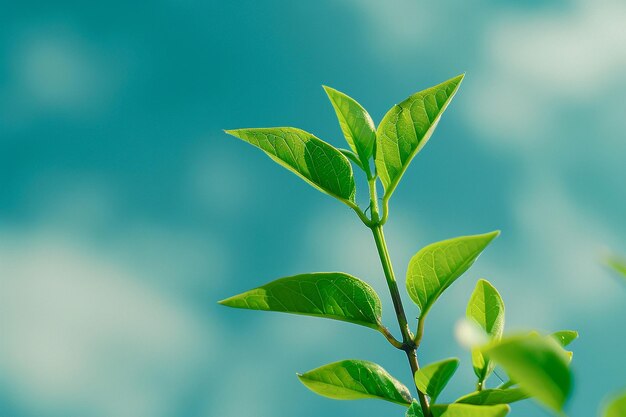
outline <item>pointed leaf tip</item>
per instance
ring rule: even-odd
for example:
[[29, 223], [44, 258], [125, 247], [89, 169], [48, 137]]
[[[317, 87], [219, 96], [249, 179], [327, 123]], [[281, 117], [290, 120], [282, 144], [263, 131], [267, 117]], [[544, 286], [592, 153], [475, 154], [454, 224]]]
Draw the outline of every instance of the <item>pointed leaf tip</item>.
[[299, 376], [300, 381], [309, 389], [319, 395], [338, 400], [351, 400], [373, 398], [384, 400], [403, 405], [408, 406], [412, 400], [409, 390], [379, 365], [372, 362], [361, 360], [345, 360], [331, 363], [307, 372]]
[[317, 189], [340, 200], [350, 206], [354, 204], [356, 189], [351, 163], [336, 148], [313, 135], [301, 129], [289, 127], [274, 127], [272, 128], [257, 128], [230, 130], [225, 132], [262, 150], [274, 161], [295, 174]]
[[426, 315], [433, 304], [446, 289], [458, 278], [469, 269], [483, 251], [498, 235], [500, 231], [494, 231], [489, 233], [469, 236], [463, 236], [434, 243], [423, 248], [410, 260], [407, 272], [406, 285], [407, 291], [412, 300], [420, 307], [422, 317]]
[[376, 131], [376, 148], [375, 165], [385, 191], [384, 198], [389, 199], [412, 160], [428, 142], [434, 131], [442, 115], [458, 90], [464, 75], [460, 75], [412, 95], [399, 104], [392, 107], [383, 118]]
[[[504, 330], [505, 312], [505, 308], [504, 303], [497, 289], [486, 279], [479, 279], [467, 305], [466, 312], [466, 318], [477, 325], [492, 339], [496, 340], [501, 338]], [[486, 380], [493, 370], [494, 366], [488, 359], [486, 359], [478, 349], [472, 349], [472, 362], [475, 373], [480, 384]]]
[[326, 318], [348, 322], [369, 327], [376, 330], [380, 329], [382, 309], [380, 299], [371, 286], [364, 282], [345, 273], [333, 272], [304, 274], [278, 279], [262, 286], [220, 301], [221, 305], [236, 308], [255, 310], [273, 311]]
[[350, 147], [359, 158], [361, 167], [369, 174], [369, 160], [372, 156], [376, 138], [376, 129], [373, 120], [366, 110], [354, 99], [342, 92], [327, 86], [323, 86], [334, 110], [343, 134]]
[[450, 358], [435, 363], [424, 366], [417, 371], [414, 376], [416, 386], [430, 397], [433, 403], [436, 402], [437, 398], [447, 384], [458, 368], [459, 362], [458, 358]]
[[423, 414], [421, 406], [418, 401], [414, 399], [405, 414], [405, 417], [423, 417]]

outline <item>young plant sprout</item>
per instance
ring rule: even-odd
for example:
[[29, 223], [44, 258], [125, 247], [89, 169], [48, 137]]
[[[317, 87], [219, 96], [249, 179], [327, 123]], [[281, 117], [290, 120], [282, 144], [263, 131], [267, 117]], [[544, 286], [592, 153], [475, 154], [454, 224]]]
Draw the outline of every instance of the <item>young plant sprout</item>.
[[[412, 379], [413, 391], [377, 364], [366, 360], [340, 360], [297, 375], [299, 380], [312, 391], [328, 398], [346, 400], [374, 398], [399, 404], [407, 417], [504, 417], [510, 410], [509, 404], [531, 398], [560, 416], [572, 389], [570, 363], [573, 354], [563, 349], [579, 335], [573, 331], [562, 331], [549, 335], [532, 332], [526, 334], [504, 335], [505, 309], [501, 296], [493, 285], [484, 279], [478, 281], [467, 306], [467, 320], [482, 333], [482, 342], [471, 347], [471, 364], [476, 375], [476, 383], [469, 393], [450, 403], [439, 402], [439, 398], [459, 366], [459, 358], [445, 358], [421, 367], [418, 359], [429, 313], [445, 290], [469, 269], [483, 251], [499, 235], [498, 231], [454, 238], [431, 244], [423, 248], [410, 259], [405, 281], [406, 292], [420, 311], [416, 324], [408, 322], [383, 229], [390, 213], [389, 202], [409, 164], [428, 142], [444, 112], [459, 89], [464, 74], [412, 95], [389, 110], [377, 127], [366, 110], [352, 98], [332, 88], [324, 87], [338, 118], [341, 129], [350, 149], [338, 149], [305, 131], [290, 127], [239, 129], [226, 132], [264, 151], [271, 159], [294, 173], [314, 187], [347, 205], [371, 231], [394, 308], [400, 337], [396, 337], [382, 322], [380, 297], [370, 285], [349, 274], [340, 272], [308, 273], [282, 278], [219, 302], [228, 307], [282, 312], [340, 320], [379, 331], [392, 346], [406, 356]], [[356, 202], [356, 186], [353, 168], [365, 175], [368, 184], [369, 206], [364, 211]], [[497, 365], [510, 378], [498, 386], [488, 389], [488, 382]], [[608, 412], [607, 417], [621, 415]]]

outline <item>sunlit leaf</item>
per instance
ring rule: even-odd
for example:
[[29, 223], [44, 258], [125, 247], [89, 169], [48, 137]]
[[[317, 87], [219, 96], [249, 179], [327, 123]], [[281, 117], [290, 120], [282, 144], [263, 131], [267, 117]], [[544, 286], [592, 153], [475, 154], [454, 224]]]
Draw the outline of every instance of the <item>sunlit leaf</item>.
[[435, 401], [457, 369], [459, 364], [459, 360], [455, 358], [451, 358], [431, 364], [430, 364], [421, 368], [415, 373], [414, 377], [417, 388], [428, 395], [434, 403]]
[[490, 233], [479, 235], [459, 237], [431, 244], [421, 250], [410, 260], [407, 272], [406, 285], [409, 296], [421, 308], [421, 318], [425, 317], [432, 305], [445, 290], [472, 265], [479, 255], [492, 240], [499, 235], [498, 230]]
[[[505, 309], [503, 301], [497, 290], [486, 280], [480, 278], [470, 298], [466, 311], [466, 317], [478, 325], [488, 335], [494, 339], [499, 339], [502, 335], [504, 329], [505, 313]], [[493, 370], [493, 364], [486, 360], [479, 349], [472, 349], [472, 362], [475, 373], [481, 385]]]
[[548, 407], [556, 411], [561, 411], [570, 394], [572, 386], [572, 377], [568, 364], [569, 360], [565, 351], [554, 338], [542, 336], [535, 333], [525, 335], [505, 338], [486, 347], [483, 352], [505, 370], [511, 379], [515, 381], [521, 389]]
[[433, 417], [502, 417], [507, 415], [510, 410], [508, 405], [504, 405], [483, 406], [466, 404], [462, 404], [454, 403], [456, 404], [440, 405], [433, 405], [431, 408]]
[[485, 405], [508, 404], [529, 398], [528, 395], [519, 388], [510, 388], [508, 389], [487, 389], [471, 393], [459, 398], [454, 402], [459, 403], [479, 405]]
[[411, 161], [427, 142], [434, 131], [442, 114], [455, 94], [464, 76], [460, 75], [443, 83], [417, 93], [390, 109], [379, 124], [376, 134], [376, 155], [375, 162], [378, 173], [385, 189], [385, 197], [388, 198], [392, 194]]
[[300, 129], [288, 127], [279, 127], [275, 128], [260, 128], [229, 130], [225, 132], [241, 139], [261, 149], [276, 162], [299, 176], [317, 189], [341, 200], [354, 202], [356, 189], [351, 165], [345, 156], [335, 148], [311, 134]]
[[220, 304], [235, 308], [274, 311], [321, 317], [350, 322], [376, 329], [380, 329], [381, 317], [381, 303], [379, 297], [371, 287], [363, 281], [344, 273], [329, 272], [304, 274], [279, 279], [257, 288], [221, 301]]
[[406, 413], [405, 412], [405, 417], [423, 417], [423, 414], [421, 406], [417, 400], [413, 400]]
[[358, 156], [352, 151], [348, 149], [338, 148], [339, 151], [350, 160], [353, 162], [362, 169], [364, 169], [364, 168]]
[[626, 393], [622, 393], [622, 394], [612, 399], [606, 407], [604, 411], [603, 417], [622, 417], [626, 416]]
[[371, 362], [360, 360], [346, 360], [326, 365], [297, 376], [307, 388], [318, 394], [329, 398], [341, 400], [350, 400], [372, 398], [380, 399], [404, 405], [411, 404], [412, 399], [408, 389], [380, 366]]
[[369, 161], [373, 153], [376, 137], [376, 131], [374, 123], [368, 113], [360, 104], [350, 97], [343, 93], [329, 87], [323, 86], [334, 108], [343, 133], [350, 147], [359, 157], [362, 167], [369, 166]]

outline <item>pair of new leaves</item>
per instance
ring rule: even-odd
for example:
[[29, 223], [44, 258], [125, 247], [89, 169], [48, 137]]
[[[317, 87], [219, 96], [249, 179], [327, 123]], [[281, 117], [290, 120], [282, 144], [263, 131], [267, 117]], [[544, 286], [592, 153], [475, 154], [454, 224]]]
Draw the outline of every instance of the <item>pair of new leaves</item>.
[[[412, 159], [427, 142], [439, 120], [461, 83], [463, 76], [459, 76], [416, 94], [390, 109], [376, 129], [366, 110], [347, 95], [329, 88], [325, 88], [351, 150], [339, 150], [303, 130], [292, 128], [243, 129], [227, 132], [261, 149], [274, 160], [322, 191], [337, 198], [354, 209], [356, 189], [350, 160], [362, 169], [370, 181], [380, 178], [384, 188], [383, 200], [388, 200]], [[317, 273], [284, 278], [223, 301], [225, 305], [242, 308], [279, 311], [323, 317], [355, 323], [383, 331], [380, 300], [371, 287], [362, 281], [343, 273]], [[407, 290], [412, 300], [420, 307], [422, 321], [445, 289], [470, 267], [478, 256], [498, 232], [458, 238], [430, 245], [412, 257], [407, 275]], [[408, 415], [420, 415], [420, 410], [405, 387], [378, 365], [364, 361], [348, 360], [324, 366], [299, 376], [302, 382], [317, 393], [339, 399], [380, 398], [409, 406]], [[546, 402], [559, 409], [569, 389], [569, 373], [565, 381], [553, 381], [549, 375], [526, 375], [526, 365], [545, 365], [546, 356], [555, 362], [558, 369], [568, 371], [560, 351], [543, 338], [510, 338], [473, 354], [473, 365], [482, 384], [493, 367], [487, 357], [503, 363], [512, 362], [509, 372], [522, 386], [527, 382], [557, 393]], [[434, 405], [432, 411], [435, 416], [499, 416], [508, 413], [508, 403], [524, 398], [534, 389], [524, 391], [514, 388], [506, 390], [485, 390], [471, 394], [450, 405]], [[434, 401], [458, 366], [458, 361], [454, 359], [427, 366], [415, 374], [416, 385]], [[471, 303], [470, 316], [497, 341], [501, 333], [500, 319], [493, 321], [492, 309], [488, 304], [492, 299], [477, 289]], [[370, 161], [373, 157], [376, 172], [371, 172]], [[542, 349], [549, 354], [534, 355]], [[533, 356], [537, 363], [527, 363]]]
[[[504, 325], [504, 305], [497, 291], [485, 280], [480, 279], [467, 307], [467, 316], [493, 340], [472, 351], [472, 362], [481, 387], [493, 369], [494, 362], [500, 364], [515, 383], [513, 388], [480, 390], [467, 395], [448, 405], [435, 404], [431, 409], [435, 417], [474, 416], [480, 417], [503, 416], [509, 412], [508, 404], [532, 396], [554, 410], [560, 410], [569, 394], [571, 383], [568, 356], [557, 340], [564, 346], [576, 337], [575, 332], [560, 332], [552, 339], [534, 334], [501, 339]], [[276, 311], [329, 318], [353, 323], [383, 331], [381, 302], [374, 290], [365, 282], [344, 273], [314, 273], [283, 278], [220, 302], [230, 307]], [[420, 250], [410, 261], [406, 281], [407, 290], [411, 298], [421, 310], [420, 319], [423, 320], [434, 303], [445, 290], [472, 265], [480, 254], [499, 233], [494, 232], [483, 235], [466, 236], [435, 243]], [[317, 394], [336, 399], [377, 398], [408, 406], [407, 416], [421, 416], [421, 409], [406, 387], [375, 363], [358, 360], [346, 360], [329, 364], [300, 375], [301, 382]], [[416, 386], [434, 402], [458, 367], [458, 359], [448, 359], [422, 368], [414, 375]]]
[[[355, 207], [356, 187], [350, 160], [366, 172], [368, 179], [380, 178], [385, 191], [383, 198], [388, 200], [393, 192], [412, 159], [427, 142], [446, 108], [455, 94], [463, 78], [461, 75], [411, 96], [388, 111], [377, 128], [368, 113], [358, 102], [341, 92], [325, 87], [339, 120], [342, 131], [351, 150], [338, 149], [311, 134], [300, 129], [289, 127], [241, 129], [225, 131], [259, 148], [279, 164], [293, 172], [318, 189], [338, 199], [351, 207]], [[373, 157], [376, 170], [373, 175], [369, 164]]]

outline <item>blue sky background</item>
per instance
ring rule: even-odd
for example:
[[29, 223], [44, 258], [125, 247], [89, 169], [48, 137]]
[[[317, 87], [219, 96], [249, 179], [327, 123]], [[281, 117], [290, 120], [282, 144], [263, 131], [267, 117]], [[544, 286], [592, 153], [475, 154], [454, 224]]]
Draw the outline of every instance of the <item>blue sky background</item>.
[[[330, 85], [357, 98], [378, 122], [386, 110], [412, 93], [466, 71], [467, 77], [431, 141], [415, 160], [394, 196], [386, 232], [398, 276], [403, 278], [409, 257], [427, 243], [458, 235], [501, 229], [502, 235], [469, 272], [447, 291], [428, 319], [422, 363], [455, 355], [464, 360], [444, 401], [470, 390], [474, 384], [469, 357], [452, 336], [476, 280], [483, 276], [496, 285], [507, 302], [507, 330], [574, 328], [582, 334], [574, 347], [575, 395], [568, 408], [570, 417], [592, 416], [607, 393], [624, 387], [626, 288], [599, 263], [608, 249], [626, 254], [626, 117], [626, 4], [620, 0], [500, 2], [479, 1], [357, 0], [200, 2], [199, 0], [145, 2], [15, 2], [2, 6], [0, 29], [0, 415], [10, 417], [180, 417], [404, 415], [399, 406], [372, 401], [336, 402], [317, 397], [300, 385], [294, 374], [346, 357], [374, 360], [408, 384], [406, 360], [375, 332], [338, 322], [225, 309], [215, 301], [278, 277], [312, 271], [347, 271], [371, 283], [383, 296], [386, 322], [396, 331], [371, 237], [348, 208], [321, 194], [253, 148], [222, 133], [224, 128], [288, 125], [300, 127], [342, 147], [342, 136], [321, 85]], [[513, 417], [547, 415], [530, 402], [514, 408]], [[409, 315], [418, 315], [408, 302]]]

